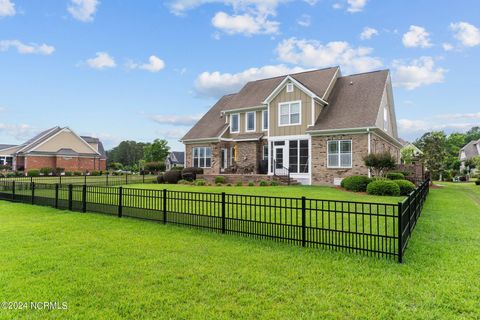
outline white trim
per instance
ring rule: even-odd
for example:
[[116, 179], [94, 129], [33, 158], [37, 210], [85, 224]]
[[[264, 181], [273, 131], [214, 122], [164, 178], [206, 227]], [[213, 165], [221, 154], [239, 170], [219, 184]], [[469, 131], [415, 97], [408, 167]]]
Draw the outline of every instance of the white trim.
[[254, 141], [258, 141], [260, 140], [260, 136], [259, 138], [245, 138], [241, 139], [233, 138], [222, 138], [220, 139], [221, 141], [236, 142]]
[[284, 79], [272, 92], [265, 100], [262, 104], [267, 104], [273, 100], [273, 98], [279, 94], [288, 81], [290, 81], [296, 86], [310, 96], [320, 100], [320, 101], [326, 105], [328, 104], [326, 101], [319, 97], [317, 95], [302, 84], [289, 75], [284, 78]]
[[[262, 126], [261, 124], [262, 131], [268, 131], [269, 125], [269, 114], [268, 109], [266, 110], [261, 110], [262, 116]], [[265, 119], [265, 111], [267, 114], [267, 128], [264, 127]]]
[[79, 136], [72, 130], [68, 127], [65, 127], [56, 133], [39, 144], [27, 152], [28, 153], [34, 151], [44, 144], [52, 139], [58, 135], [63, 132], [71, 133], [87, 146], [89, 148], [93, 151], [96, 153], [94, 154], [100, 155], [100, 153], [96, 150], [82, 138]]
[[230, 114], [243, 112], [250, 111], [261, 110], [266, 108], [266, 105], [261, 105], [259, 106], [249, 107], [232, 109], [228, 110], [221, 111], [221, 113], [226, 114]]
[[[247, 111], [249, 112], [245, 112], [245, 132], [255, 132], [256, 130], [256, 111]], [[253, 114], [253, 123], [254, 125], [252, 130], [248, 130], [248, 114]]]
[[60, 129], [60, 127], [56, 126], [58, 127], [55, 127], [50, 130], [43, 135], [39, 137], [38, 138], [27, 145], [24, 146], [18, 150], [17, 151], [16, 153], [23, 151], [25, 149], [36, 142], [44, 137], [50, 133], [55, 130]]
[[[371, 154], [371, 134], [370, 129], [367, 129], [368, 148], [367, 149], [368, 155]], [[368, 177], [371, 178], [371, 171], [369, 167], [368, 172]]]
[[198, 149], [202, 148], [205, 149], [204, 154], [204, 159], [205, 157], [204, 163], [206, 163], [207, 156], [206, 155], [206, 150], [207, 148], [210, 149], [210, 154], [211, 152], [210, 159], [210, 166], [201, 166], [200, 162], [201, 156], [200, 158], [200, 153], [198, 150], [198, 168], [212, 168], [213, 156], [213, 151], [211, 146], [199, 146], [195, 147], [192, 147], [192, 167], [196, 167], [194, 165], [194, 161], [195, 157], [194, 154], [195, 154], [194, 149]]
[[328, 86], [322, 97], [322, 100], [326, 99], [325, 98], [325, 96], [333, 84], [334, 80], [338, 78], [337, 75], [340, 70], [340, 69], [338, 66], [337, 69]]
[[309, 143], [309, 157], [308, 161], [309, 171], [309, 185], [312, 185], [312, 176], [313, 172], [312, 163], [312, 152], [313, 154], [312, 146], [312, 142], [311, 135], [308, 139]]
[[286, 92], [289, 93], [293, 93], [294, 91], [294, 87], [293, 83], [289, 82], [286, 85]]
[[[330, 169], [349, 169], [353, 168], [353, 143], [352, 139], [341, 139], [335, 140], [337, 139], [333, 140], [328, 140], [327, 143], [327, 168]], [[341, 142], [350, 142], [350, 158], [351, 156], [350, 166], [341, 166], [341, 148], [340, 146]], [[329, 145], [332, 141], [337, 143], [338, 151], [338, 166], [330, 166], [329, 163]]]
[[[230, 121], [229, 125], [230, 129], [230, 133], [239, 133], [240, 131], [240, 113], [235, 113], [230, 115]], [[233, 124], [232, 120], [233, 116], [237, 116], [238, 118], [238, 122], [237, 129], [238, 129], [237, 131], [233, 131], [232, 128], [232, 122]]]
[[311, 125], [313, 126], [315, 122], [316, 118], [315, 120], [315, 101], [313, 97], [312, 96], [311, 103]]
[[[301, 100], [298, 100], [294, 101], [290, 101], [282, 102], [278, 103], [278, 109], [277, 107], [278, 113], [278, 117], [277, 115], [278, 121], [278, 127], [294, 126], [298, 126], [302, 124], [302, 102]], [[299, 123], [293, 123], [295, 124], [290, 123], [291, 119], [291, 105], [298, 103], [299, 105]], [[283, 106], [284, 105], [288, 105], [289, 107], [289, 114], [288, 112], [289, 120], [289, 124], [281, 124], [281, 106]]]

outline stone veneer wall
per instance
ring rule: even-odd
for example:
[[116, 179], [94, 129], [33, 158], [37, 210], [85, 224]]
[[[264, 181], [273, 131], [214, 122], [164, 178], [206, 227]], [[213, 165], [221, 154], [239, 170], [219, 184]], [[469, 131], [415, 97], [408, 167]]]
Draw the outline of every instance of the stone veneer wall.
[[185, 147], [185, 167], [193, 167], [193, 160], [192, 156], [194, 147], [212, 147], [212, 151], [211, 168], [204, 168], [204, 174], [220, 174], [220, 151], [221, 147], [220, 147], [219, 143], [206, 143], [202, 144], [187, 144]]

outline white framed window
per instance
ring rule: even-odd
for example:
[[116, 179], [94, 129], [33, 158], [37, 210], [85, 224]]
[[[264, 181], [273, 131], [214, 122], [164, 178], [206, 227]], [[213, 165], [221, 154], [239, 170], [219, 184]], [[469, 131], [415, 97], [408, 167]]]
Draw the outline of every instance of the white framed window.
[[230, 132], [233, 133], [238, 133], [239, 131], [239, 127], [240, 117], [238, 113], [236, 114], [232, 114], [230, 117]]
[[286, 87], [287, 94], [288, 93], [290, 93], [294, 91], [294, 87], [292, 83], [288, 83]]
[[211, 147], [194, 147], [192, 151], [193, 163], [193, 167], [207, 168], [211, 168], [211, 163], [212, 151]]
[[252, 132], [256, 131], [256, 112], [254, 111], [250, 111], [252, 112], [246, 112], [245, 115], [245, 131], [248, 132]]
[[328, 141], [327, 150], [327, 168], [352, 168], [352, 140], [332, 140]]
[[279, 103], [279, 116], [278, 118], [279, 126], [300, 125], [301, 123], [301, 101], [291, 101], [293, 102]]
[[263, 110], [262, 113], [262, 129], [263, 131], [267, 131], [268, 129], [269, 119], [268, 114], [268, 110]]
[[267, 160], [268, 158], [268, 144], [264, 144], [266, 145], [263, 145], [263, 160]]
[[230, 147], [230, 165], [233, 165], [235, 161], [235, 147]]
[[387, 107], [384, 107], [384, 131], [388, 131], [388, 112]]

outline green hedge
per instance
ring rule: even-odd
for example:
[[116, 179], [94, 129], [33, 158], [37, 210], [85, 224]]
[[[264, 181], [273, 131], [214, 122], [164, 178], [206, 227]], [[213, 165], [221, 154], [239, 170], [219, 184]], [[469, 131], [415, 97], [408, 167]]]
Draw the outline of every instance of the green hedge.
[[344, 178], [341, 183], [341, 186], [347, 190], [357, 192], [365, 192], [367, 188], [367, 186], [372, 180], [369, 178], [365, 176], [351, 176]]
[[396, 172], [392, 172], [387, 174], [387, 178], [390, 180], [404, 180], [405, 178], [404, 174], [402, 173]]
[[394, 196], [399, 196], [400, 194], [400, 188], [398, 184], [393, 181], [387, 180], [377, 180], [370, 182], [367, 187], [367, 193], [371, 195]]
[[216, 185], [217, 184], [225, 184], [226, 182], [226, 178], [223, 176], [216, 176], [214, 181]]
[[401, 195], [408, 195], [413, 191], [414, 191], [416, 187], [415, 186], [413, 183], [407, 180], [395, 180], [392, 182], [394, 182], [399, 186]]
[[40, 176], [40, 170], [35, 169], [31, 169], [33, 170], [29, 170], [27, 173], [27, 176], [30, 177], [36, 177]]

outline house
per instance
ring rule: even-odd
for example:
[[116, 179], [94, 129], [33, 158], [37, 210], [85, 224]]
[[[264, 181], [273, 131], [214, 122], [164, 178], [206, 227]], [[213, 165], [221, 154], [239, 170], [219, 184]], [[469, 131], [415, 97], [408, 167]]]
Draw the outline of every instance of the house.
[[478, 140], [471, 141], [462, 148], [460, 150], [459, 155], [459, 159], [461, 163], [461, 165], [460, 169], [463, 170], [467, 167], [466, 162], [471, 159], [477, 156], [480, 156], [480, 139]]
[[174, 151], [172, 151], [165, 160], [166, 170], [169, 170], [174, 167], [184, 167], [184, 152]]
[[44, 131], [35, 136], [21, 145], [0, 145], [0, 161], [11, 166], [14, 171], [27, 171], [33, 169], [38, 169], [47, 167], [55, 169], [62, 168], [66, 171], [73, 171], [90, 172], [94, 170], [106, 170], [106, 154], [103, 145], [99, 139], [91, 137], [78, 135], [68, 127], [61, 128], [57, 126]]
[[[415, 164], [419, 163], [420, 158], [423, 154], [423, 152], [416, 146], [412, 143], [404, 140], [400, 138], [398, 138], [399, 141], [402, 145], [401, 151], [400, 149], [401, 154], [407, 150], [409, 150], [409, 153], [411, 153], [412, 163]], [[403, 159], [401, 159], [401, 162], [404, 163]]]
[[292, 178], [304, 184], [339, 184], [344, 177], [351, 175], [368, 175], [369, 171], [362, 158], [369, 153], [390, 152], [399, 162], [401, 144], [398, 140], [397, 127], [390, 74], [388, 70], [343, 76], [338, 66], [249, 82], [237, 93], [223, 96], [191, 129], [181, 140], [185, 145], [186, 155], [186, 166], [203, 167], [205, 174], [216, 175], [229, 172], [274, 175], [289, 173]]

